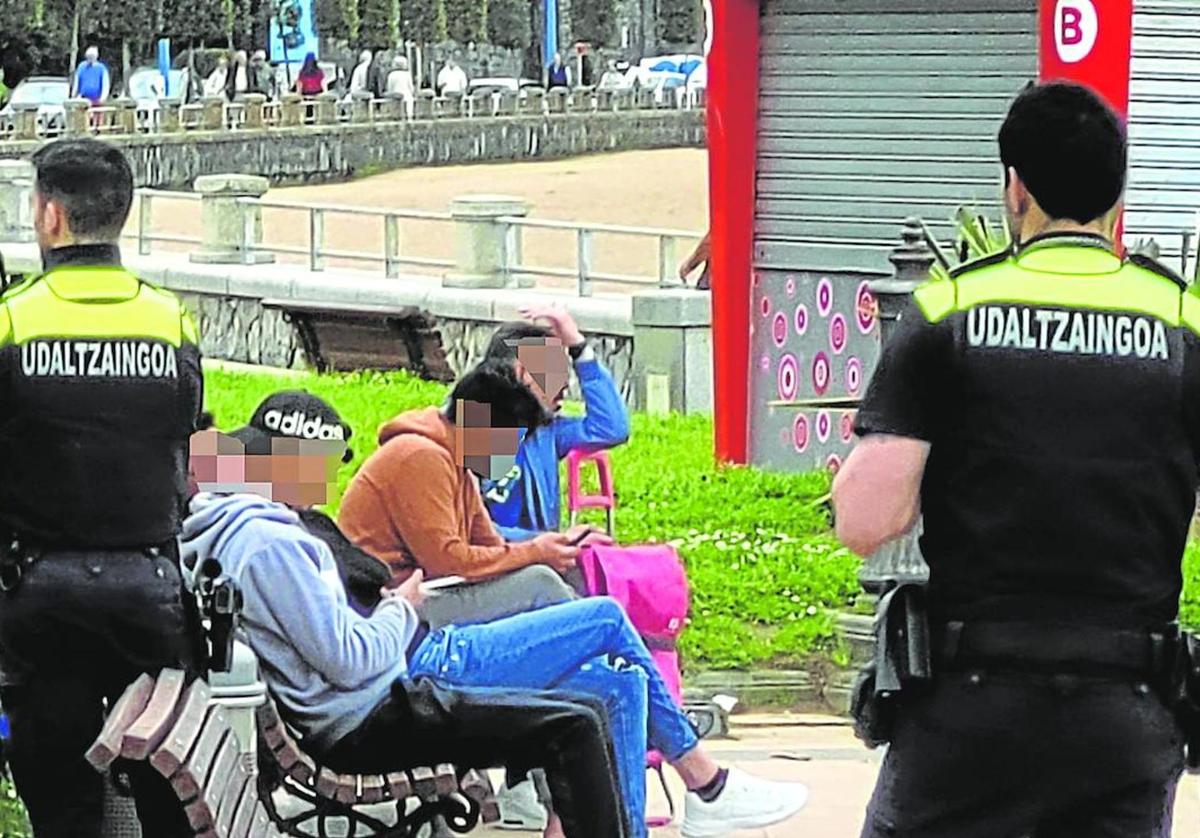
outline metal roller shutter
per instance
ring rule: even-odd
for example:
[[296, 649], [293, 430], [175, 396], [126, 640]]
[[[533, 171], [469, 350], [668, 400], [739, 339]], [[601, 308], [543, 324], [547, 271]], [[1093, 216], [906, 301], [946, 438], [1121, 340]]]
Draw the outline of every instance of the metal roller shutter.
[[1037, 75], [1037, 0], [767, 0], [763, 3], [755, 255], [758, 268], [789, 270], [850, 269], [888, 271], [887, 253], [895, 244], [905, 216], [921, 215], [941, 237], [950, 238], [952, 211], [963, 202], [998, 214], [1000, 170], [996, 158], [995, 135], [1012, 96]]
[[1127, 211], [1125, 220], [1126, 242], [1145, 237], [1155, 237], [1171, 267], [1177, 268], [1183, 230], [1195, 230], [1200, 206], [1200, 4], [1194, 0], [1140, 0], [1135, 5], [1131, 66], [1130, 137], [1130, 176], [1126, 197]]

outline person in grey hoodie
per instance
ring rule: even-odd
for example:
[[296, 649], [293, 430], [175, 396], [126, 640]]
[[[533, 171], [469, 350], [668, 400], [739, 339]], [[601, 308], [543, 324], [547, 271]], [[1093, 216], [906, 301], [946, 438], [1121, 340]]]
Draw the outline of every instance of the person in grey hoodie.
[[[705, 752], [659, 674], [646, 648], [616, 600], [603, 597], [564, 603], [490, 623], [427, 630], [415, 611], [425, 596], [420, 569], [395, 588], [383, 590], [381, 603], [365, 618], [351, 609], [328, 546], [305, 531], [289, 506], [312, 495], [312, 485], [283, 475], [332, 475], [341, 452], [333, 441], [272, 440], [271, 455], [245, 455], [242, 441], [208, 430], [193, 438], [192, 465], [200, 493], [193, 497], [181, 540], [181, 559], [186, 575], [214, 559], [243, 592], [241, 628], [260, 661], [266, 682], [309, 747], [333, 769], [372, 772], [402, 767], [396, 761], [420, 764], [445, 761], [476, 768], [500, 757], [547, 770], [557, 812], [547, 827], [547, 836], [620, 836], [622, 818], [632, 838], [645, 838], [645, 754], [649, 745], [664, 754], [689, 786], [682, 835], [689, 838], [724, 835], [737, 829], [763, 827], [788, 818], [805, 804], [804, 786], [769, 782], [718, 765]], [[595, 768], [602, 760], [582, 759], [560, 731], [533, 729], [512, 692], [555, 690], [603, 701], [611, 733], [623, 812], [601, 811], [615, 802]], [[489, 692], [497, 708], [489, 723], [473, 730], [442, 713], [416, 713], [411, 704], [412, 685]], [[483, 411], [482, 404], [462, 404], [467, 415]], [[239, 494], [210, 494], [209, 488], [244, 490]], [[573, 770], [576, 783], [563, 782]]]

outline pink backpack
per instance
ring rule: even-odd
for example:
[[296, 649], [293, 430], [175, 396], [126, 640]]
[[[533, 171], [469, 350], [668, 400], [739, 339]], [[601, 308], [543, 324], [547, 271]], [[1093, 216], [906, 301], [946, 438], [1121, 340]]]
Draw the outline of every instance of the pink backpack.
[[[674, 548], [668, 545], [616, 546], [585, 546], [578, 560], [588, 594], [594, 596], [608, 595], [618, 601], [645, 642], [663, 678], [677, 703], [683, 705], [681, 671], [677, 648], [677, 640], [684, 627], [689, 608], [690, 591], [685, 571]], [[647, 818], [650, 827], [665, 826], [674, 816], [674, 805], [662, 773], [662, 755], [652, 750], [647, 757], [647, 765], [656, 771], [667, 795], [672, 818]]]

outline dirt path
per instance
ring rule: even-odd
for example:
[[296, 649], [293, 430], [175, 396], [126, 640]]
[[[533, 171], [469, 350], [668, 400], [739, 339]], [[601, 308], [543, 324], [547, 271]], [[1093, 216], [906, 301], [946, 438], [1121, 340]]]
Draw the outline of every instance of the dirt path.
[[[707, 225], [707, 158], [704, 149], [674, 149], [620, 153], [547, 161], [444, 167], [413, 167], [342, 183], [271, 189], [266, 199], [445, 212], [455, 196], [470, 194], [500, 194], [523, 198], [532, 205], [531, 218], [703, 231]], [[657, 269], [657, 244], [653, 241], [601, 235], [593, 243], [594, 270], [607, 273], [645, 275]], [[331, 214], [325, 220], [326, 248], [337, 251], [383, 253], [382, 220]], [[453, 259], [453, 230], [449, 222], [401, 221], [401, 253], [410, 257]], [[557, 231], [525, 231], [523, 247], [526, 265], [572, 268], [576, 246], [573, 234]], [[281, 209], [264, 211], [265, 242], [307, 248], [308, 224], [307, 214]], [[155, 232], [199, 236], [199, 205], [188, 202], [163, 202], [154, 212]], [[368, 263], [330, 258], [328, 264], [370, 269]], [[677, 260], [685, 257], [693, 242], [679, 242]], [[571, 288], [573, 280], [546, 280], [543, 284]], [[290, 254], [282, 260], [303, 264], [305, 257]], [[437, 272], [439, 268], [404, 268], [415, 272]]]

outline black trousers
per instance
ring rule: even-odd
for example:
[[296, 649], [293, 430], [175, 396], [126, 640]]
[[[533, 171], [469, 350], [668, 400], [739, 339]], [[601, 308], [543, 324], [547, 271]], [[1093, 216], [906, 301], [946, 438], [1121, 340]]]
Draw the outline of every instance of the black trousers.
[[1165, 838], [1173, 792], [1183, 767], [1183, 736], [1171, 712], [1150, 684], [1138, 680], [977, 670], [945, 673], [928, 690], [906, 698], [867, 813], [862, 838]]
[[568, 838], [619, 838], [627, 834], [624, 809], [616, 779], [616, 770], [604, 706], [587, 697], [551, 692], [515, 692], [511, 690], [446, 688], [424, 678], [415, 684], [398, 684], [389, 696], [361, 726], [319, 757], [332, 770], [353, 773], [384, 773], [402, 768], [450, 762], [461, 770], [504, 766], [517, 773], [544, 767], [554, 804]]
[[[0, 649], [7, 684], [0, 693], [0, 700], [12, 726], [9, 758], [16, 787], [27, 808], [36, 838], [99, 838], [103, 809], [103, 778], [83, 758], [103, 725], [104, 699], [111, 704], [139, 674], [175, 666], [194, 671], [194, 649], [182, 600], [180, 577], [173, 558], [139, 552], [100, 552], [59, 552], [44, 556], [28, 569], [15, 592], [0, 595]], [[118, 764], [118, 770], [127, 771], [145, 836], [191, 836], [181, 806], [166, 781], [145, 762]]]

